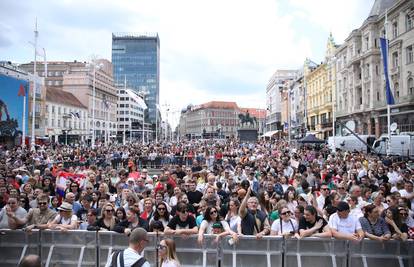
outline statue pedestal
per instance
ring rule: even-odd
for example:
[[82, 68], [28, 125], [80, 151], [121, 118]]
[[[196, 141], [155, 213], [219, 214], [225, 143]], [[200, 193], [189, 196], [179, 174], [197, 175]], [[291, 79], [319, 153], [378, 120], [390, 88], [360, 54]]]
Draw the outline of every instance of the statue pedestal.
[[257, 129], [249, 128], [241, 128], [237, 130], [238, 133], [238, 137], [241, 142], [256, 142], [258, 139], [258, 131]]

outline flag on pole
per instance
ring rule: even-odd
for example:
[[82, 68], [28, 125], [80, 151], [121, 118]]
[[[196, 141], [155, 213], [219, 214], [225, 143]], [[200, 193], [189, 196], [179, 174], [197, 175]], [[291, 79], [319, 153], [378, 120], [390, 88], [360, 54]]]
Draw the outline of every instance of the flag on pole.
[[76, 118], [76, 116], [75, 112], [70, 112], [70, 114], [72, 118]]
[[380, 38], [381, 52], [383, 61], [384, 73], [385, 77], [386, 93], [387, 105], [394, 105], [395, 103], [393, 95], [391, 90], [388, 72], [388, 40], [384, 38]]

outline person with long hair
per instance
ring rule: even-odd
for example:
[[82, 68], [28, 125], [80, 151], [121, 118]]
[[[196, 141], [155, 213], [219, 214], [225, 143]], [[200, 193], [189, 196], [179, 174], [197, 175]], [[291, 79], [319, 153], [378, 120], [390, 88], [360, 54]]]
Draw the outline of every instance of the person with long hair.
[[176, 254], [176, 249], [175, 242], [171, 239], [163, 239], [165, 240], [161, 240], [158, 249], [159, 256], [161, 260], [161, 267], [181, 267], [180, 263]]
[[237, 234], [232, 231], [231, 230], [228, 224], [225, 220], [221, 220], [219, 216], [217, 208], [209, 206], [206, 210], [204, 214], [204, 219], [201, 224], [199, 229], [198, 236], [198, 242], [201, 246], [204, 238], [204, 234], [213, 234], [213, 226], [216, 222], [221, 224], [224, 231], [218, 235], [217, 234], [216, 241], [217, 241], [222, 237], [228, 235], [232, 235], [233, 239], [237, 241]]
[[284, 194], [284, 201], [285, 199], [287, 203], [286, 206], [290, 211], [292, 215], [293, 214], [297, 205], [298, 205], [297, 200], [296, 201], [297, 197], [296, 191], [294, 187], [289, 187]]
[[120, 208], [116, 209], [115, 215], [118, 220], [118, 221], [122, 221], [126, 220], [126, 212], [124, 208], [122, 207], [118, 207]]
[[168, 224], [172, 217], [169, 213], [167, 207], [165, 203], [161, 202], [162, 203], [157, 204], [156, 209], [152, 217], [149, 222], [149, 231], [152, 232], [154, 231], [154, 223], [158, 221], [162, 223], [163, 226], [162, 231], [163, 231]]
[[387, 224], [384, 219], [380, 217], [381, 211], [379, 207], [374, 204], [370, 204], [364, 208], [365, 213], [364, 217], [359, 218], [360, 223], [364, 232], [366, 238], [379, 241], [385, 241], [391, 239], [391, 233], [389, 229]]
[[115, 215], [115, 210], [114, 206], [110, 203], [107, 203], [102, 207], [101, 212], [101, 216], [96, 222], [93, 226], [98, 230], [106, 230], [110, 231], [114, 230], [114, 228], [118, 221]]
[[240, 235], [241, 235], [241, 219], [238, 213], [239, 207], [240, 207], [240, 203], [238, 199], [231, 199], [229, 202], [228, 206], [229, 208], [227, 213], [225, 217], [225, 219], [229, 225], [231, 230], [236, 233]]
[[392, 237], [393, 239], [397, 239], [405, 241], [408, 237], [408, 228], [406, 224], [402, 222], [399, 212], [397, 208], [387, 208], [384, 213], [385, 219], [386, 222], [391, 232]]
[[304, 210], [304, 214], [299, 221], [299, 229], [298, 233], [301, 238], [306, 237], [317, 237], [321, 238], [326, 237], [332, 237], [331, 231], [326, 220], [319, 216], [317, 210], [314, 206], [308, 205]]

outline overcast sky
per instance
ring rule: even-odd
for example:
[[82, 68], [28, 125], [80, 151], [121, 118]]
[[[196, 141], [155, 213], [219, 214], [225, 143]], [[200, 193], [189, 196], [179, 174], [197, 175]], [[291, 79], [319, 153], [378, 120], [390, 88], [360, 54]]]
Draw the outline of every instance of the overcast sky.
[[190, 103], [197, 104], [214, 100], [236, 101], [241, 107], [258, 107], [265, 108], [265, 90], [267, 82], [276, 69], [296, 69], [300, 67], [307, 56], [317, 63], [323, 60], [328, 36], [331, 31], [337, 43], [342, 43], [352, 30], [359, 27], [367, 16], [374, 0], [189, 0], [42, 0], [0, 0], [0, 59], [20, 63], [33, 60], [33, 49], [28, 42], [33, 40], [33, 29], [36, 16], [38, 18], [39, 46], [46, 49], [48, 60], [89, 61], [93, 54], [111, 60], [111, 32], [156, 32], [160, 35], [161, 61], [160, 105], [168, 103], [177, 111]]

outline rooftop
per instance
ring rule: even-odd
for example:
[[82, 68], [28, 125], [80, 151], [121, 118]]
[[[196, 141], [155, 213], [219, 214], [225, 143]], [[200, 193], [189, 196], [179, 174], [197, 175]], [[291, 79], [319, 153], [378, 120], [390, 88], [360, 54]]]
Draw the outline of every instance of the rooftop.
[[266, 111], [265, 109], [251, 108], [240, 108], [240, 111], [246, 113], [248, 112], [251, 115], [249, 116], [255, 117], [259, 119], [264, 119], [266, 116]]
[[236, 102], [217, 101], [212, 101], [205, 103], [194, 107], [194, 109], [201, 109], [205, 108], [216, 109], [238, 109]]
[[84, 109], [88, 108], [82, 104], [72, 93], [68, 92], [58, 89], [51, 88], [47, 88], [46, 95], [46, 101], [54, 103], [62, 104], [63, 105], [76, 107]]

